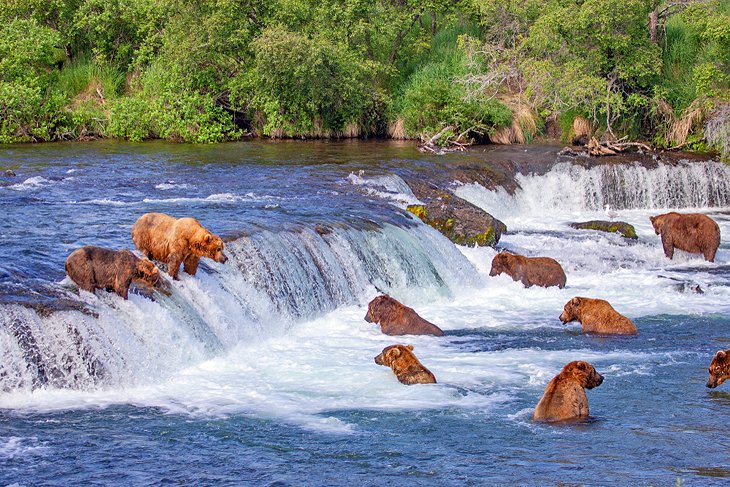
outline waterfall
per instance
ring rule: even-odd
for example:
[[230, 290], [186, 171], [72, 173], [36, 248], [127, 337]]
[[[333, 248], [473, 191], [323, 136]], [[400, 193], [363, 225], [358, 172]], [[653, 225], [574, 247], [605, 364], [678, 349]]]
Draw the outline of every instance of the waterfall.
[[499, 218], [517, 214], [535, 216], [574, 211], [601, 211], [606, 204], [618, 209], [650, 209], [709, 208], [730, 206], [730, 166], [719, 162], [685, 162], [675, 164], [660, 164], [655, 167], [646, 167], [637, 163], [629, 165], [601, 165], [588, 168], [570, 163], [559, 163], [543, 175], [528, 174], [515, 177], [520, 189], [512, 196], [503, 190], [488, 191], [478, 184], [467, 184], [456, 189], [457, 195], [489, 211]]
[[[185, 367], [213, 357], [243, 341], [284, 333], [291, 323], [312, 318], [345, 305], [364, 304], [379, 292], [389, 293], [404, 301], [422, 301], [450, 295], [461, 287], [474, 285], [479, 278], [475, 269], [457, 248], [432, 228], [417, 222], [402, 227], [391, 224], [361, 228], [346, 226], [306, 228], [277, 232], [262, 230], [238, 238], [227, 244], [228, 261], [225, 265], [204, 262], [195, 278], [181, 273], [181, 280], [167, 283], [168, 290], [155, 291], [151, 299], [132, 292], [128, 301], [99, 290], [95, 296], [84, 292], [81, 297], [88, 311], [71, 310], [45, 313], [17, 304], [0, 304], [0, 391], [29, 390], [41, 387], [82, 389], [136, 385], [158, 381]], [[59, 293], [78, 300], [65, 281], [57, 285]]]

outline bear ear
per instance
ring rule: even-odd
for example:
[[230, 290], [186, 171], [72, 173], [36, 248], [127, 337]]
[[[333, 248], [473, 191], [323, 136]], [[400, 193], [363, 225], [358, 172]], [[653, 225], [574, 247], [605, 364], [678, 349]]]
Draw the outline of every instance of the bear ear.
[[401, 352], [399, 348], [395, 347], [388, 351], [388, 354], [394, 359], [400, 356]]
[[654, 222], [657, 217], [655, 216], [651, 216], [649, 217], [651, 222], [654, 223]]
[[724, 351], [718, 351], [716, 355], [718, 359], [724, 359], [726, 355], [726, 352]]
[[580, 305], [581, 301], [582, 300], [578, 297], [575, 297], [571, 299], [570, 303], [573, 305]]
[[406, 346], [407, 349], [411, 351], [413, 351], [414, 348], [412, 344], [410, 344]]
[[206, 234], [204, 238], [204, 240], [206, 243], [210, 242], [212, 238], [211, 234]]

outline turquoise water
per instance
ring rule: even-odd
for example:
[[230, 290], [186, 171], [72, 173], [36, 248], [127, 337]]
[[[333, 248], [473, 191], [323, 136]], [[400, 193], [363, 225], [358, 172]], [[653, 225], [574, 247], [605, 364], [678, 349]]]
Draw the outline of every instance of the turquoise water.
[[[408, 146], [379, 143], [251, 143], [198, 148], [163, 144], [86, 144], [3, 147], [0, 168], [12, 168], [19, 176], [0, 180], [0, 203], [7, 217], [0, 241], [0, 416], [0, 485], [139, 484], [375, 485], [389, 480], [416, 485], [553, 485], [558, 483], [597, 485], [725, 485], [730, 474], [730, 445], [726, 442], [730, 391], [705, 389], [709, 359], [730, 342], [730, 267], [728, 203], [725, 194], [730, 175], [723, 165], [711, 162], [652, 167], [587, 167], [556, 163], [555, 148], [533, 148], [528, 154], [546, 167], [537, 174], [516, 176], [520, 189], [513, 195], [473, 185], [454, 186], [454, 191], [502, 219], [510, 230], [499, 246], [530, 255], [549, 255], [561, 262], [569, 279], [565, 289], [525, 289], [505, 276], [487, 277], [494, 249], [459, 248], [402, 211], [414, 198], [401, 178], [416, 174], [442, 177], [449, 166], [491, 167], [496, 156], [488, 151], [432, 159]], [[171, 284], [171, 296], [132, 294], [128, 302], [106, 293], [78, 295], [63, 273], [63, 260], [76, 246], [91, 244], [128, 249], [131, 223], [148, 210], [193, 216], [227, 240], [228, 264], [204, 263], [197, 275]], [[589, 360], [605, 378], [603, 385], [588, 392], [591, 420], [558, 426], [532, 423], [531, 414], [547, 382], [570, 360]], [[683, 252], [668, 262], [647, 217], [671, 209], [704, 211], [719, 222], [724, 239], [714, 265]], [[604, 298], [637, 323], [638, 337], [595, 337], [558, 321], [563, 304], [574, 295]], [[363, 319], [369, 299], [387, 291], [445, 330], [446, 337], [386, 337]], [[413, 343], [417, 356], [436, 376], [439, 384], [405, 387], [372, 360], [387, 344]], [[619, 218], [636, 225], [639, 241], [568, 228], [568, 222], [602, 217], [605, 201], [619, 209]], [[49, 296], [81, 302], [92, 314], [69, 309], [47, 315], [17, 304], [44, 301]]]

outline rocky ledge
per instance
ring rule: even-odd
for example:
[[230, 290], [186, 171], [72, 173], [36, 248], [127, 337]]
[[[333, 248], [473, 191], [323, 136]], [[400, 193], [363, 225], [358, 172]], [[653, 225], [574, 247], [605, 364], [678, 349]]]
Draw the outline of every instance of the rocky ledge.
[[571, 223], [570, 226], [576, 229], [584, 229], [601, 231], [611, 233], [620, 233], [623, 237], [631, 239], [638, 239], [635, 229], [632, 225], [625, 222], [617, 221], [605, 221], [596, 220], [592, 221]]

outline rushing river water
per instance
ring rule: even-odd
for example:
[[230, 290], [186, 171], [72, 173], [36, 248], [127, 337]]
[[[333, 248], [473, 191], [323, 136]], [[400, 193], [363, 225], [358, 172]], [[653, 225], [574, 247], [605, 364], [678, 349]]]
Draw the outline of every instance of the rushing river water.
[[[18, 146], [0, 148], [0, 169], [14, 169], [17, 177], [1, 177], [0, 280], [0, 485], [149, 484], [374, 485], [393, 480], [408, 485], [676, 485], [726, 485], [730, 476], [730, 389], [706, 390], [707, 366], [716, 350], [730, 348], [730, 168], [716, 161], [586, 166], [585, 161], [559, 159], [553, 147], [496, 148], [440, 157], [424, 156], [408, 144], [369, 142], [315, 143], [245, 143], [208, 146], [104, 143]], [[62, 270], [66, 255], [83, 244], [132, 249], [130, 227], [141, 214], [154, 211], [194, 217], [227, 240], [227, 264], [203, 260], [198, 275], [171, 283], [171, 295], [131, 293], [128, 301], [104, 292], [77, 294]], [[509, 230], [498, 245], [522, 254], [552, 256], [562, 263], [568, 278], [566, 289], [525, 288], [505, 276], [487, 276], [495, 249], [458, 247], [402, 210], [416, 200], [403, 179], [414, 174], [440, 176], [455, 165], [488, 170], [498, 164], [518, 169], [515, 192], [455, 181], [453, 191], [505, 222]], [[530, 418], [546, 384], [569, 360], [589, 360], [606, 379], [588, 394], [592, 419], [572, 425], [536, 425]], [[666, 260], [648, 217], [670, 209], [705, 212], [720, 224], [723, 239], [714, 264], [682, 252]], [[579, 325], [563, 326], [558, 319], [564, 303], [574, 296], [602, 297], [638, 324], [638, 337], [601, 337], [581, 334]], [[383, 291], [389, 293], [447, 331], [445, 337], [388, 337], [363, 319], [368, 301]], [[404, 386], [372, 360], [387, 344], [412, 343], [419, 358], [439, 379], [436, 385]], [[615, 235], [570, 229], [568, 222], [603, 218], [606, 202], [638, 230], [638, 242]]]

